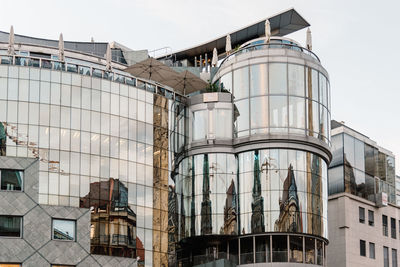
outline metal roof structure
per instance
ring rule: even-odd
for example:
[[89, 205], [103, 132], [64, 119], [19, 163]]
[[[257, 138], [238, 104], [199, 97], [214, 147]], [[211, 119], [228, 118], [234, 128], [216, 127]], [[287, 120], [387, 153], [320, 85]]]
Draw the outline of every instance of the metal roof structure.
[[[265, 21], [268, 19], [270, 23], [271, 31], [272, 36], [284, 36], [310, 26], [310, 24], [293, 8], [292, 8], [280, 13], [230, 33], [231, 39], [232, 46], [233, 48], [248, 41], [265, 35]], [[195, 56], [204, 55], [212, 56], [213, 49], [217, 47], [218, 54], [224, 53], [225, 49], [226, 35], [225, 35], [208, 42], [198, 45], [194, 47], [178, 51], [172, 54], [176, 55], [176, 60], [190, 59], [192, 61]], [[159, 59], [166, 57], [162, 56]]]

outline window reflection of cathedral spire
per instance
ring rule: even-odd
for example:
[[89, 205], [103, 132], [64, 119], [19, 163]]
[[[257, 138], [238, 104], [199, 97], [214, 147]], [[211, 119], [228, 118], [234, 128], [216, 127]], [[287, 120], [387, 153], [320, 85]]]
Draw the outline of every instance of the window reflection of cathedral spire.
[[264, 218], [264, 200], [261, 194], [260, 168], [259, 157], [259, 151], [257, 150], [255, 151], [254, 160], [253, 185], [252, 195], [253, 199], [252, 206], [252, 210], [251, 225], [252, 233], [257, 233], [265, 231]]

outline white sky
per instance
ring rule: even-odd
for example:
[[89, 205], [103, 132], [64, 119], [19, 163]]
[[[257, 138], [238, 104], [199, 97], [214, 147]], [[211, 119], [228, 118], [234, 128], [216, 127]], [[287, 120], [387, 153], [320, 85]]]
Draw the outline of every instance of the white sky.
[[[392, 0], [337, 0], [333, 1], [321, 0], [256, 0], [252, 1], [224, 0], [217, 1], [207, 0], [150, 0], [134, 1], [111, 0], [83, 1], [72, 0], [64, 1], [17, 0], [1, 2], [2, 10], [0, 25], [0, 30], [9, 31], [10, 25], [14, 25], [14, 33], [43, 38], [57, 39], [62, 31], [65, 40], [90, 41], [91, 36], [96, 41], [116, 41], [133, 49], [154, 49], [168, 46], [175, 50], [187, 48], [225, 34], [284, 10], [293, 7], [310, 23], [313, 36], [313, 49], [330, 75], [332, 91], [332, 118], [341, 121], [345, 121], [346, 125], [366, 135], [396, 155], [397, 174], [400, 174], [400, 109], [398, 105], [400, 101], [399, 69], [397, 65], [400, 61], [400, 52], [399, 15], [400, 1]], [[288, 37], [305, 44], [305, 29]]]

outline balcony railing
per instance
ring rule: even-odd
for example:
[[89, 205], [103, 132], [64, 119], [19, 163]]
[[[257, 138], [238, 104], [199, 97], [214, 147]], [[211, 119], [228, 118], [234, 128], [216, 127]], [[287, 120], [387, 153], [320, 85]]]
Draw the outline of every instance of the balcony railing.
[[80, 74], [85, 76], [89, 76], [108, 80], [137, 87], [144, 90], [164, 96], [167, 98], [181, 101], [182, 97], [181, 95], [177, 94], [173, 91], [150, 82], [136, 78], [127, 74], [118, 73], [114, 71], [106, 71], [106, 70], [87, 65], [83, 65], [51, 59], [37, 57], [18, 55], [8, 56], [10, 55], [0, 55], [0, 64], [7, 65], [25, 66], [45, 69], [63, 71]]
[[252, 51], [270, 49], [274, 49], [278, 48], [292, 50], [301, 52], [310, 56], [319, 62], [320, 62], [320, 60], [318, 56], [310, 50], [300, 46], [294, 44], [284, 43], [270, 43], [268, 44], [256, 44], [247, 46], [240, 48], [232, 53], [228, 55], [223, 59], [219, 65], [219, 67], [223, 65], [224, 63], [225, 62], [230, 60], [238, 55]]

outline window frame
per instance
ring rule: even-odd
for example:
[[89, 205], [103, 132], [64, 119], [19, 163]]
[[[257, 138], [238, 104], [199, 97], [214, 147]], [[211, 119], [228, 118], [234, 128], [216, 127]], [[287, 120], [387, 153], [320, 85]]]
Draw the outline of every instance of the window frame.
[[360, 238], [360, 256], [366, 257], [366, 242], [365, 240], [361, 240]]
[[359, 207], [359, 222], [365, 224], [365, 208], [361, 207]]
[[[51, 240], [57, 241], [68, 242], [76, 242], [77, 240], [77, 221], [73, 219], [57, 218], [53, 218], [52, 216], [51, 229]], [[74, 231], [73, 240], [57, 239], [54, 238], [54, 223], [55, 219], [57, 221], [70, 221], [74, 222]]]
[[[5, 169], [0, 169], [0, 191], [7, 192], [24, 192], [25, 173], [24, 170], [18, 169], [11, 169], [3, 168]], [[3, 170], [6, 171], [17, 171], [22, 173], [21, 190], [12, 190], [2, 189], [2, 178], [1, 173]]]
[[[370, 226], [374, 226], [374, 211], [370, 210], [368, 210], [368, 225]], [[372, 217], [372, 221], [371, 218], [371, 217]], [[373, 216], [369, 216], [371, 215]]]
[[392, 217], [390, 219], [391, 234], [391, 238], [396, 239], [397, 239], [397, 234], [396, 223], [396, 219]]
[[[375, 243], [371, 242], [369, 242], [369, 258], [374, 259], [376, 258], [375, 249]], [[371, 249], [373, 248], [373, 253], [371, 253]]]
[[5, 238], [18, 239], [22, 239], [23, 235], [23, 216], [7, 215], [0, 215], [0, 219], [2, 217], [15, 217], [20, 218], [19, 236], [8, 236], [0, 235], [0, 238]]
[[[389, 237], [388, 236], [388, 217], [386, 215], [382, 215], [382, 232], [383, 236]], [[386, 221], [386, 223], [383, 222]]]

